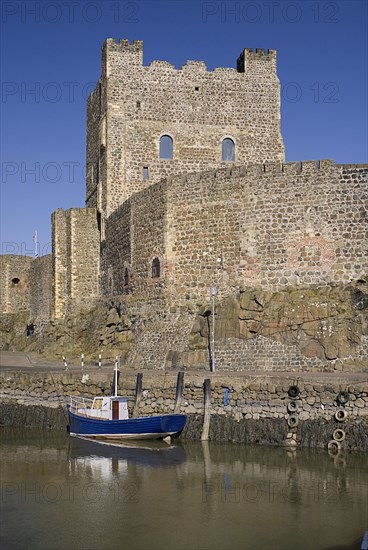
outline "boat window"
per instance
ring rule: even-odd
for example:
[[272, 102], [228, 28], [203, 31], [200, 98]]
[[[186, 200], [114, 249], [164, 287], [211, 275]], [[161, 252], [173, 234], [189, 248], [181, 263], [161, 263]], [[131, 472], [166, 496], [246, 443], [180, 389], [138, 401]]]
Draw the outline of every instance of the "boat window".
[[93, 408], [97, 409], [101, 409], [102, 403], [102, 398], [96, 398], [94, 401]]

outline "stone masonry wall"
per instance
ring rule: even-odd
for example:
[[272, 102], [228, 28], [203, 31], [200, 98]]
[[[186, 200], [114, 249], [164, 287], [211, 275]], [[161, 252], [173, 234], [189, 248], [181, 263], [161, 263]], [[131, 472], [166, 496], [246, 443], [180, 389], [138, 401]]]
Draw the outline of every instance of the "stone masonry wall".
[[[101, 179], [102, 192], [101, 207], [104, 217], [108, 216], [131, 195], [163, 177], [186, 172], [196, 172], [222, 166], [284, 159], [284, 148], [280, 130], [280, 98], [279, 81], [276, 74], [276, 51], [244, 50], [238, 62], [238, 69], [220, 68], [208, 71], [204, 63], [199, 61], [188, 61], [179, 71], [166, 61], [155, 61], [145, 68], [142, 64], [143, 46], [138, 40], [131, 44], [123, 39], [119, 44], [109, 38], [103, 47], [102, 78], [89, 100], [88, 127], [92, 133], [88, 135], [87, 158], [87, 206], [96, 206], [97, 184], [92, 174], [98, 158], [107, 168]], [[169, 135], [173, 140], [173, 160], [161, 159], [159, 153], [159, 143], [161, 135]], [[221, 154], [222, 140], [230, 136], [235, 143], [235, 162], [223, 162]], [[143, 180], [143, 167], [148, 168], [149, 180]], [[102, 143], [106, 135], [106, 146]]]
[[70, 312], [73, 308], [86, 306], [88, 301], [98, 296], [99, 290], [98, 282], [99, 278], [99, 271], [100, 237], [96, 212], [94, 208], [79, 209], [75, 208], [67, 211], [60, 209], [54, 212], [52, 220], [53, 230], [53, 266], [54, 288], [54, 318], [61, 318], [65, 316], [66, 312]]
[[[333, 431], [337, 428], [346, 430], [346, 438], [341, 444], [343, 448], [367, 448], [367, 429], [363, 427], [360, 441], [354, 439], [354, 426], [358, 426], [368, 419], [368, 382], [354, 382], [349, 384], [324, 380], [293, 380], [289, 378], [252, 377], [234, 378], [216, 375], [211, 375], [211, 402], [210, 406], [211, 420], [216, 426], [218, 417], [230, 417], [237, 423], [250, 419], [258, 421], [264, 419], [279, 419], [285, 422], [285, 435], [291, 440], [296, 440], [300, 430], [305, 439], [304, 444], [308, 445], [308, 435], [303, 433], [303, 423], [310, 420], [330, 422], [330, 433], [320, 445], [326, 448]], [[104, 373], [89, 372], [80, 373], [4, 373], [0, 375], [0, 403], [10, 403], [15, 402], [21, 405], [43, 405], [56, 407], [67, 403], [71, 395], [90, 397], [98, 395], [110, 395], [112, 379]], [[155, 377], [144, 375], [141, 399], [139, 405], [139, 416], [173, 412], [175, 399], [175, 374], [156, 373]], [[203, 383], [205, 375], [186, 375], [180, 409], [181, 413], [192, 415], [203, 415], [204, 411]], [[119, 394], [131, 396], [130, 408], [132, 412], [134, 401], [135, 376], [126, 372], [119, 386]], [[347, 392], [349, 401], [342, 405], [337, 401], [340, 391]], [[294, 399], [289, 396], [290, 387], [296, 385], [300, 392]], [[343, 410], [346, 420], [340, 423], [335, 417], [337, 410]], [[295, 427], [288, 426], [290, 416], [294, 417]]]
[[[131, 287], [131, 278], [130, 278], [132, 259], [132, 253], [131, 249], [132, 243], [132, 227], [131, 223], [132, 217], [132, 203], [130, 198], [114, 212], [108, 219], [106, 226], [106, 237], [101, 246], [101, 267], [100, 290], [103, 295], [112, 295], [121, 294], [128, 291]], [[125, 270], [128, 269], [128, 284], [126, 284], [125, 277]]]
[[[166, 183], [162, 182], [145, 189], [140, 193], [134, 195], [108, 218], [106, 226], [106, 239], [103, 252], [103, 269], [101, 273], [101, 287], [103, 295], [117, 294], [132, 290], [154, 290], [158, 287], [162, 287], [169, 268], [165, 261], [166, 233]], [[152, 262], [156, 257], [160, 262], [160, 277], [152, 278]], [[125, 278], [125, 269], [128, 269], [128, 284]]]
[[52, 255], [50, 254], [37, 258], [32, 262], [30, 272], [30, 318], [33, 323], [37, 324], [49, 321], [51, 317], [53, 302], [53, 294]]
[[308, 162], [299, 163], [252, 165], [246, 167], [172, 178], [168, 184], [168, 213], [167, 262], [172, 266], [171, 279], [176, 296], [202, 296], [207, 298], [210, 286], [217, 286], [222, 296], [243, 286], [259, 287], [266, 291], [289, 287], [311, 286], [350, 281], [364, 277], [368, 270], [367, 209], [367, 182], [368, 166], [357, 167], [353, 169], [335, 165], [332, 161]]
[[[286, 371], [297, 373], [307, 372], [368, 372], [368, 347], [367, 316], [362, 309], [360, 314], [350, 302], [349, 293], [341, 295], [341, 307], [346, 308], [343, 316], [322, 287], [319, 292], [315, 291], [315, 299], [306, 299], [303, 309], [292, 300], [280, 308], [281, 294], [270, 296], [270, 307], [274, 306], [262, 329], [262, 307], [255, 313], [253, 305], [246, 311], [240, 308], [234, 297], [230, 298], [233, 305], [229, 307], [230, 299], [216, 304], [215, 337], [216, 372], [231, 371], [246, 372], [271, 372], [279, 374]], [[110, 339], [124, 356], [124, 364], [128, 367], [158, 369], [184, 369], [189, 372], [196, 369], [209, 370], [211, 362], [212, 315], [206, 316], [212, 310], [209, 305], [199, 307], [193, 301], [182, 307], [169, 306], [164, 296], [156, 291], [156, 296], [146, 296], [144, 300], [135, 300], [134, 307], [127, 309], [120, 320], [117, 316], [113, 327], [113, 319], [109, 318], [110, 329], [114, 335]], [[120, 332], [119, 324], [125, 320], [124, 315], [136, 321], [130, 332], [135, 335], [128, 348], [119, 343], [120, 335], [128, 341], [127, 334]], [[105, 349], [110, 345], [104, 342]]]
[[[344, 167], [329, 161], [299, 163], [274, 163], [177, 176], [150, 187], [132, 197], [131, 202], [109, 217], [104, 260], [105, 270], [114, 281], [114, 292], [121, 292], [124, 265], [129, 265], [132, 288], [150, 292], [154, 283], [149, 270], [153, 258], [157, 255], [163, 267], [160, 285], [167, 290], [169, 303], [173, 305], [193, 300], [209, 300], [209, 287], [216, 286], [219, 290], [218, 299], [238, 292], [239, 288], [249, 286], [271, 291], [289, 287], [310, 287], [332, 283], [344, 283], [364, 277], [368, 270], [367, 214], [367, 166]], [[131, 213], [130, 227], [127, 212], [130, 207]]]
[[67, 235], [66, 230], [67, 218], [66, 213], [63, 209], [59, 208], [52, 215], [52, 259], [53, 281], [53, 305], [52, 316], [55, 318], [61, 318], [65, 315], [67, 296], [67, 264], [68, 260], [67, 255]]
[[29, 273], [32, 262], [32, 258], [28, 256], [6, 255], [0, 255], [0, 287], [1, 291], [0, 308], [0, 313], [15, 313], [29, 309]]
[[86, 202], [87, 206], [97, 208], [99, 212], [106, 210], [106, 204], [107, 198], [106, 194], [102, 197], [102, 188], [105, 184], [107, 177], [107, 159], [106, 150], [107, 136], [106, 113], [106, 88], [102, 84], [102, 80], [100, 80], [95, 89], [88, 98], [87, 105], [87, 138], [86, 161], [87, 170], [86, 177]]

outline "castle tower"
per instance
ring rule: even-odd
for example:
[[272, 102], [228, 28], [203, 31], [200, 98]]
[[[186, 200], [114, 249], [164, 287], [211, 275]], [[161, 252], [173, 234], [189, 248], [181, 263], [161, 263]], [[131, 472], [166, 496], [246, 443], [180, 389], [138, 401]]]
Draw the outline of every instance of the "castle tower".
[[29, 274], [33, 258], [26, 256], [21, 256], [10, 254], [0, 256], [0, 314], [13, 313], [29, 310]]
[[104, 239], [104, 221], [118, 206], [135, 193], [165, 177], [188, 172], [196, 172], [230, 166], [284, 160], [284, 147], [280, 129], [280, 86], [276, 71], [276, 51], [244, 50], [237, 61], [237, 69], [219, 68], [209, 72], [202, 61], [189, 61], [178, 70], [168, 62], [154, 61], [148, 66], [143, 66], [143, 45], [141, 41], [130, 41], [108, 39], [102, 48], [102, 76], [88, 100], [87, 115], [87, 159], [86, 206], [97, 208], [101, 221], [101, 238]]

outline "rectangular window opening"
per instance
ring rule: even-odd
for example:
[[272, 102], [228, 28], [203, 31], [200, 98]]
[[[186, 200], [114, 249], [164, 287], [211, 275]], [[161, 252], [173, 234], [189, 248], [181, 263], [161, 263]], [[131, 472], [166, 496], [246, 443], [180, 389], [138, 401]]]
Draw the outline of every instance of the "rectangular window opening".
[[143, 168], [143, 179], [144, 181], [149, 180], [149, 170], [147, 166], [146, 166], [144, 167]]

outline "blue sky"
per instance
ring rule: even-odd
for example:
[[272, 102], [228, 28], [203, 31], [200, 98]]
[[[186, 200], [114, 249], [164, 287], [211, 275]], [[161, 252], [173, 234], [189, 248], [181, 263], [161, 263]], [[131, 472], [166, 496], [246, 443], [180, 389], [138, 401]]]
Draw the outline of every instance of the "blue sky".
[[179, 68], [188, 59], [204, 60], [210, 70], [215, 66], [234, 67], [242, 48], [276, 49], [278, 53], [278, 72], [282, 88], [282, 132], [286, 145], [286, 161], [331, 158], [340, 163], [367, 163], [367, 1], [286, 1], [281, 0], [217, 1], [82, 1], [52, 0], [46, 1], [6, 1], [2, 2], [1, 63], [1, 233], [2, 253], [31, 254], [33, 249], [32, 235], [37, 228], [41, 255], [50, 252], [51, 231], [50, 216], [54, 209], [84, 206], [86, 98], [100, 76], [100, 48], [106, 37], [144, 40], [144, 65], [155, 59], [168, 60]]

